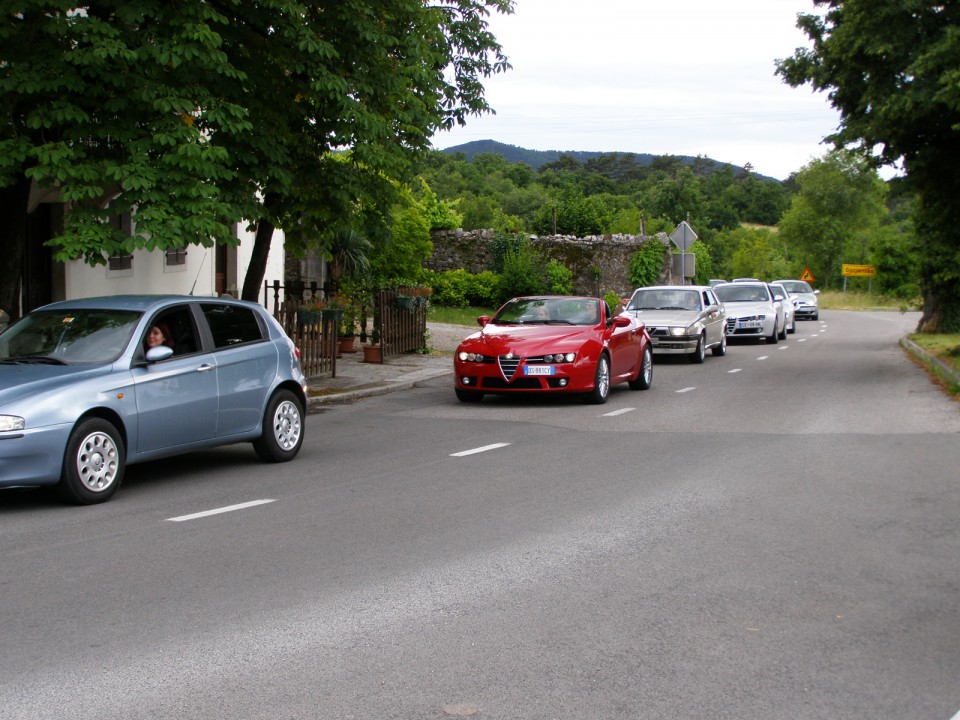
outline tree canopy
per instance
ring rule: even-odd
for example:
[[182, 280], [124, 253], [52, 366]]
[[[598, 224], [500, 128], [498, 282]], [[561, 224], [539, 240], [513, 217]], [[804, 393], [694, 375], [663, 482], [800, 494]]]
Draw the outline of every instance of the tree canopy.
[[798, 49], [792, 57], [778, 61], [778, 74], [793, 87], [808, 84], [818, 91], [825, 91], [842, 116], [839, 131], [829, 138], [837, 147], [853, 147], [877, 163], [900, 164], [918, 199], [915, 218], [918, 234], [924, 238], [925, 247], [920, 268], [924, 307], [921, 330], [955, 332], [960, 329], [960, 166], [956, 161], [960, 146], [960, 4], [954, 1], [932, 3], [919, 0], [813, 0], [822, 13], [799, 15], [798, 25], [814, 43], [811, 49]]
[[[0, 232], [6, 252], [0, 280], [0, 307], [15, 310], [29, 188], [56, 189], [69, 208], [63, 234], [55, 238], [59, 260], [82, 258], [93, 264], [122, 251], [234, 242], [233, 225], [244, 221], [258, 228], [253, 274], [275, 227], [297, 231], [296, 237], [318, 242], [324, 228], [365, 206], [364, 219], [385, 223], [400, 180], [408, 177], [411, 160], [428, 147], [433, 133], [491, 109], [484, 97], [483, 79], [510, 67], [486, 22], [491, 12], [512, 13], [513, 0], [450, 0], [441, 4], [419, 0], [181, 0], [173, 4], [141, 0], [109, 0], [80, 6], [70, 0], [24, 0], [19, 11], [0, 18], [0, 207], [4, 212]], [[136, 207], [136, 234], [124, 234], [110, 220]]]

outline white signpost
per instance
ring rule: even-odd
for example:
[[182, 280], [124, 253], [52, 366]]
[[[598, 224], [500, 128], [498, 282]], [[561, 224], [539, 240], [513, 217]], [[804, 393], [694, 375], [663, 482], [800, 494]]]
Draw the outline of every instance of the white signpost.
[[687, 251], [698, 238], [698, 236], [686, 221], [682, 221], [670, 235], [670, 239], [681, 252], [681, 284], [685, 284], [686, 277], [692, 277], [695, 273], [693, 267], [694, 263], [691, 263], [691, 273], [688, 275], [686, 267]]

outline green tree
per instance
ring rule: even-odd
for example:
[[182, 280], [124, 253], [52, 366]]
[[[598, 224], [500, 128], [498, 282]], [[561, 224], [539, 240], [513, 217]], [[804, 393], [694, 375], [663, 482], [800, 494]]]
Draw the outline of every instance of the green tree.
[[869, 239], [875, 235], [887, 212], [883, 203], [886, 189], [879, 177], [862, 159], [842, 151], [833, 151], [823, 158], [811, 162], [796, 175], [799, 191], [780, 223], [780, 236], [787, 245], [791, 257], [807, 268], [828, 288], [840, 282], [842, 263], [867, 263]]
[[840, 112], [840, 129], [829, 138], [837, 147], [853, 147], [882, 164], [900, 164], [918, 198], [915, 221], [918, 234], [925, 239], [920, 272], [925, 307], [918, 329], [933, 332], [960, 332], [960, 167], [955, 160], [960, 154], [960, 83], [957, 78], [960, 52], [960, 6], [955, 2], [905, 2], [901, 0], [813, 0], [825, 13], [799, 15], [798, 25], [814, 43], [811, 49], [798, 49], [794, 55], [778, 62], [778, 74], [793, 87], [809, 84], [816, 90], [828, 91], [831, 102]]
[[[489, 111], [481, 80], [510, 67], [486, 24], [490, 11], [512, 13], [513, 0], [455, 0], [439, 5], [413, 0], [322, 0], [310, 3], [293, 0], [185, 0], [175, 3], [109, 0], [80, 8], [68, 0], [22, 0], [18, 12], [5, 12], [0, 19], [0, 235], [4, 251], [0, 267], [0, 307], [15, 311], [31, 183], [58, 191], [60, 200], [71, 205], [63, 232], [54, 239], [59, 260], [82, 258], [94, 264], [115, 253], [195, 244], [234, 243], [233, 225], [244, 220], [258, 229], [243, 296], [258, 292], [274, 227], [288, 230], [288, 242], [317, 242], [330, 225], [341, 224], [365, 203], [364, 221], [385, 226], [396, 196], [395, 180], [408, 178], [411, 163], [437, 130], [465, 121], [468, 115]], [[110, 219], [135, 207], [137, 211], [136, 236], [124, 236]]]

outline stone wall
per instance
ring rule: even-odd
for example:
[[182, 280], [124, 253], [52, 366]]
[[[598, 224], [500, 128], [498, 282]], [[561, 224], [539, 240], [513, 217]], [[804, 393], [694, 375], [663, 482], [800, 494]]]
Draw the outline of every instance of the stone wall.
[[[661, 242], [664, 252], [664, 264], [659, 283], [670, 283], [674, 282], [670, 259], [670, 240], [664, 232], [655, 236], [619, 235], [590, 236], [582, 238], [570, 236], [530, 236], [531, 243], [549, 259], [557, 260], [573, 272], [574, 293], [592, 295], [598, 292], [594, 268], [600, 269], [599, 292], [601, 296], [612, 289], [623, 297], [629, 295], [633, 289], [629, 280], [629, 266], [631, 258], [640, 246], [649, 242]], [[491, 269], [493, 262], [492, 242], [496, 233], [491, 230], [457, 231], [435, 231], [432, 235], [434, 250], [432, 258], [426, 263], [426, 268], [439, 272], [462, 268], [472, 273]]]

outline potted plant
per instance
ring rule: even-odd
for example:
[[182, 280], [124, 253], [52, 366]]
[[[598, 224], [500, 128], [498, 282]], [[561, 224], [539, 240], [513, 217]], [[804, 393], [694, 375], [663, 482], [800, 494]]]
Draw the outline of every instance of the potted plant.
[[362, 346], [364, 355], [364, 362], [371, 363], [383, 363], [382, 351], [382, 347], [380, 343], [380, 331], [375, 323], [370, 339], [371, 343]]

